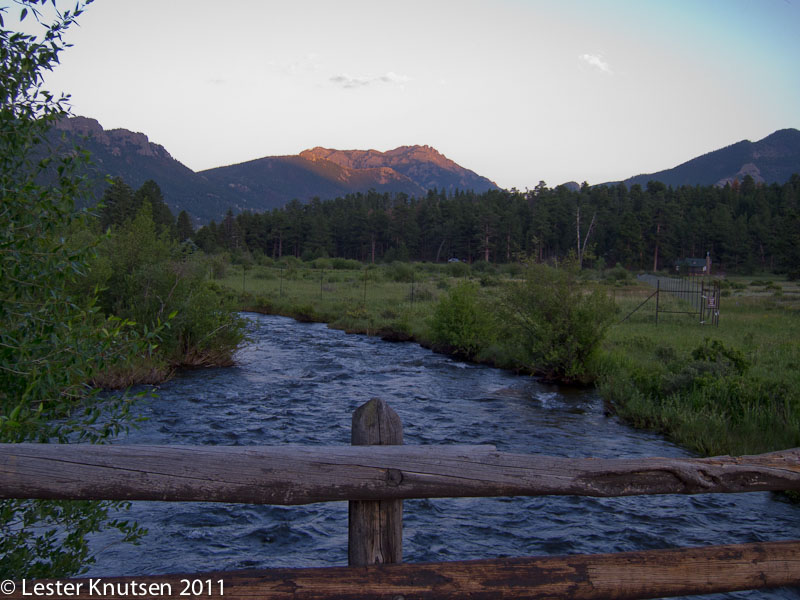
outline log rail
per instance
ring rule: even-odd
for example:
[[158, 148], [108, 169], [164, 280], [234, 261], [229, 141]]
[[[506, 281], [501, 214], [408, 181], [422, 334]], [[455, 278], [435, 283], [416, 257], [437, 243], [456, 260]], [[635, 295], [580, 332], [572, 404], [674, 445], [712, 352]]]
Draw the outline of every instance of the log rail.
[[[611, 554], [505, 559], [402, 565], [402, 500], [408, 498], [573, 495], [606, 497], [653, 494], [688, 494], [791, 490], [800, 491], [800, 448], [757, 456], [705, 458], [575, 459], [498, 452], [493, 446], [402, 446], [402, 427], [395, 413], [383, 402], [375, 398], [354, 413], [353, 446], [329, 447], [297, 446], [264, 447], [111, 445], [0, 444], [0, 498], [115, 500], [201, 501], [288, 505], [350, 500], [349, 567], [290, 569], [130, 578], [102, 578], [103, 583], [171, 583], [171, 593], [135, 594], [138, 598], [179, 597], [182, 580], [224, 581], [224, 598], [386, 598], [487, 599], [524, 598], [651, 598], [792, 585], [800, 586], [800, 540]], [[53, 597], [96, 598], [90, 580], [73, 579], [83, 592]], [[105, 588], [102, 598], [130, 597], [130, 589]], [[32, 597], [19, 585], [7, 598]]]

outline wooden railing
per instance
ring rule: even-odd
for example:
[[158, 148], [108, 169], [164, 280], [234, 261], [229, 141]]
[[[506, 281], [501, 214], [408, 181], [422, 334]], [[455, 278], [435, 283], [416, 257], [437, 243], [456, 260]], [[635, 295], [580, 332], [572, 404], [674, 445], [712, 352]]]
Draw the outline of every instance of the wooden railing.
[[[800, 490], [800, 449], [748, 457], [609, 459], [572, 459], [498, 452], [493, 446], [403, 446], [400, 419], [384, 402], [374, 399], [354, 412], [353, 446], [333, 447], [291, 446], [276, 447], [0, 444], [0, 498], [202, 501], [289, 505], [349, 500], [349, 567], [262, 570], [197, 574], [60, 580], [74, 592], [49, 598], [156, 598], [179, 597], [184, 590], [194, 597], [255, 598], [386, 598], [391, 599], [648, 598], [800, 585], [800, 541], [790, 541], [606, 554], [502, 559], [421, 564], [402, 564], [402, 500], [409, 498], [563, 495], [614, 496]], [[31, 598], [31, 582], [19, 583], [7, 598]], [[202, 584], [199, 590], [184, 589], [186, 582]], [[133, 583], [141, 593], [131, 594]]]

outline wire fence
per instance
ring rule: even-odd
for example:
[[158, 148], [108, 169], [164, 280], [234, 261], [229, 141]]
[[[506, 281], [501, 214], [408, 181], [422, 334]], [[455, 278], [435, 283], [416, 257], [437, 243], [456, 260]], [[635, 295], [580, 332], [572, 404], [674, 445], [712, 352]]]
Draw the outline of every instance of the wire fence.
[[668, 313], [677, 314], [684, 314], [697, 318], [700, 324], [719, 325], [720, 290], [719, 281], [710, 281], [705, 278], [676, 278], [644, 274], [639, 274], [637, 279], [650, 285], [656, 289], [633, 313], [653, 298], [655, 302], [655, 322], [658, 323], [660, 314]]

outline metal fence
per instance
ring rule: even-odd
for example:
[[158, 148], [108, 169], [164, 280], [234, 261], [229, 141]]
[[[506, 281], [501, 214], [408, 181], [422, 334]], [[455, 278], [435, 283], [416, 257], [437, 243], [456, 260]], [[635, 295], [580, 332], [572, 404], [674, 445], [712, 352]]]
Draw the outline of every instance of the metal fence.
[[719, 281], [712, 281], [705, 278], [675, 278], [644, 274], [640, 274], [636, 278], [652, 286], [657, 289], [643, 302], [626, 317], [623, 321], [650, 301], [655, 298], [655, 322], [658, 323], [660, 314], [668, 313], [677, 314], [684, 314], [697, 318], [700, 324], [710, 324], [718, 326], [720, 310], [720, 288]]

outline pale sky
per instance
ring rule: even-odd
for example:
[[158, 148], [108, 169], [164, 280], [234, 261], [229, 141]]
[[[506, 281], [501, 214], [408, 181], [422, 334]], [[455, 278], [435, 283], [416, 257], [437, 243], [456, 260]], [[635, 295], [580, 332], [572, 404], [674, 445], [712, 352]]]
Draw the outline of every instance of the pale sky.
[[95, 0], [66, 39], [75, 46], [64, 53], [61, 64], [47, 80], [49, 90], [71, 92], [73, 113], [97, 119], [103, 127], [141, 131], [194, 171], [268, 156], [294, 154], [313, 146], [384, 151], [402, 145], [426, 144], [505, 188], [531, 189], [542, 179], [551, 187], [571, 180], [595, 184], [668, 168], [699, 155], [744, 139], [756, 141], [778, 129], [800, 126], [800, 0], [392, 0]]

